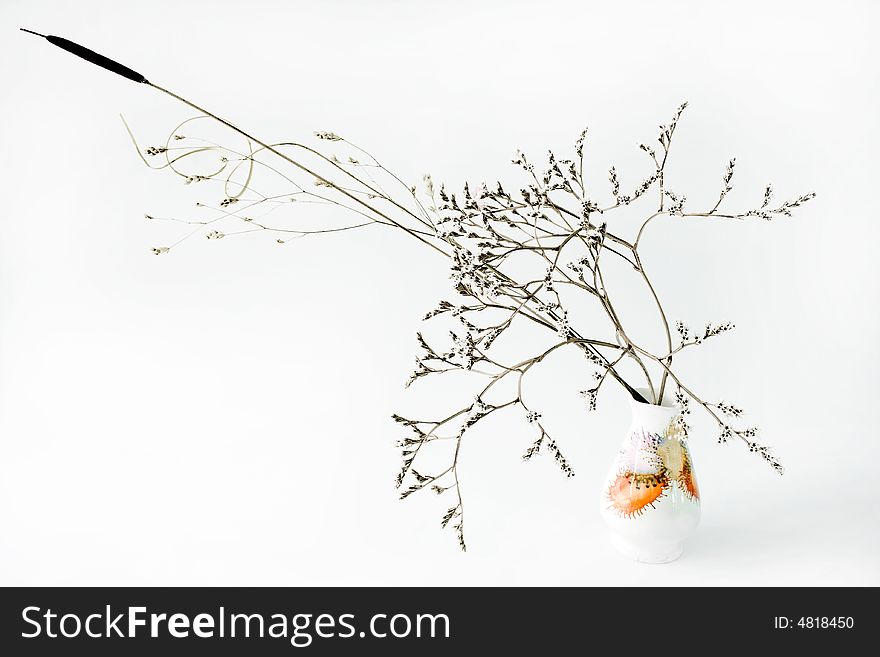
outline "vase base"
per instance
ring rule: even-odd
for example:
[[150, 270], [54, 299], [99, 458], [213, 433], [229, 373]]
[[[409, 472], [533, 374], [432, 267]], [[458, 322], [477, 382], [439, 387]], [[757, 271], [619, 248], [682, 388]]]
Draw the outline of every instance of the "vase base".
[[615, 549], [624, 556], [636, 562], [650, 564], [662, 564], [675, 561], [681, 556], [683, 549], [683, 543], [637, 543], [616, 534], [611, 534], [610, 541]]

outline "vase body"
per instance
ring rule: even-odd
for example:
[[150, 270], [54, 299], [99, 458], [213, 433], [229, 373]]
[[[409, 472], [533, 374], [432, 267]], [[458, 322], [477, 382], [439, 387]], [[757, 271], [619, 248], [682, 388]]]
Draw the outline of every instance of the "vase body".
[[700, 518], [700, 499], [691, 455], [684, 435], [677, 421], [679, 409], [670, 403], [654, 405], [631, 400], [632, 418], [629, 430], [605, 480], [600, 499], [600, 512], [609, 529], [612, 545], [626, 557], [644, 563], [667, 563], [681, 556], [684, 541], [695, 530]]

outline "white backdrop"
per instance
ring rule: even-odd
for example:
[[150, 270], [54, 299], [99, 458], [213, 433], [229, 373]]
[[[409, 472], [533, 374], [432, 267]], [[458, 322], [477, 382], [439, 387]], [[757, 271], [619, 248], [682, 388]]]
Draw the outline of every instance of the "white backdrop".
[[[371, 2], [5, 2], [1, 9], [3, 231], [0, 240], [0, 584], [185, 584], [320, 585], [341, 584], [657, 584], [880, 584], [877, 496], [878, 235], [875, 189], [879, 169], [876, 2], [467, 3]], [[670, 175], [695, 203], [715, 196], [728, 157], [739, 158], [732, 207], [748, 207], [770, 181], [783, 199], [814, 190], [819, 196], [792, 220], [746, 223], [658, 221], [644, 247], [672, 315], [695, 323], [732, 318], [739, 328], [681, 361], [684, 373], [707, 395], [743, 405], [788, 467], [782, 478], [739, 445], [717, 446], [713, 427], [701, 423], [692, 445], [703, 495], [704, 522], [679, 562], [659, 567], [629, 564], [606, 544], [596, 502], [601, 480], [629, 421], [625, 394], [610, 387], [591, 416], [577, 395], [588, 375], [580, 359], [550, 359], [531, 384], [542, 411], [578, 474], [566, 481], [548, 459], [519, 460], [534, 435], [518, 414], [495, 420], [467, 442], [462, 469], [470, 551], [459, 554], [452, 533], [438, 527], [446, 503], [428, 493], [398, 503], [392, 481], [399, 464], [391, 412], [451, 407], [463, 392], [456, 385], [401, 388], [411, 369], [420, 317], [450, 289], [445, 263], [393, 231], [371, 230], [275, 245], [273, 239], [195, 240], [159, 259], [149, 249], [172, 240], [180, 227], [144, 222], [143, 213], [185, 215], [204, 192], [142, 166], [116, 114], [122, 112], [148, 146], [192, 113], [149, 89], [112, 76], [21, 32], [19, 26], [68, 37], [122, 61], [271, 141], [307, 137], [315, 130], [335, 130], [370, 148], [414, 183], [427, 171], [451, 184], [516, 175], [509, 158], [516, 147], [535, 154], [566, 147], [589, 124], [588, 151], [600, 186], [611, 163], [632, 187], [638, 145], [687, 98]]]

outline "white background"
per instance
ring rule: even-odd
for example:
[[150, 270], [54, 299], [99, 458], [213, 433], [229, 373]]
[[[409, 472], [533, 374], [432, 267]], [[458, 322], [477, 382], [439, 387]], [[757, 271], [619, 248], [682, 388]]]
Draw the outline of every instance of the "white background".
[[[428, 584], [731, 585], [880, 584], [877, 467], [878, 268], [876, 262], [878, 153], [877, 4], [869, 2], [604, 3], [203, 2], [3, 2], [0, 47], [3, 206], [0, 239], [0, 581], [4, 584], [233, 584], [237, 585]], [[712, 202], [728, 157], [739, 158], [731, 207], [750, 208], [770, 181], [783, 199], [814, 190], [819, 196], [790, 221], [744, 223], [663, 220], [652, 227], [643, 247], [672, 316], [693, 322], [733, 319], [738, 330], [680, 360], [681, 371], [698, 391], [743, 405], [788, 467], [783, 478], [737, 444], [717, 446], [712, 425], [702, 422], [692, 443], [703, 496], [703, 523], [678, 562], [660, 567], [629, 564], [607, 546], [596, 503], [601, 481], [629, 421], [625, 394], [609, 387], [591, 416], [578, 396], [590, 371], [572, 354], [548, 360], [531, 384], [532, 394], [578, 475], [566, 481], [549, 460], [519, 461], [534, 434], [516, 412], [476, 431], [466, 444], [462, 468], [469, 552], [458, 553], [452, 533], [438, 526], [446, 502], [428, 493], [398, 503], [392, 481], [399, 464], [391, 412], [448, 408], [473, 393], [458, 382], [401, 390], [411, 368], [421, 316], [450, 291], [446, 263], [404, 236], [380, 228], [278, 245], [268, 236], [211, 241], [194, 238], [160, 259], [149, 251], [181, 234], [178, 226], [145, 222], [143, 213], [187, 215], [208, 192], [142, 166], [116, 114], [122, 112], [148, 146], [193, 112], [145, 87], [112, 76], [17, 30], [19, 25], [71, 38], [121, 61], [269, 140], [307, 139], [314, 130], [333, 130], [367, 146], [413, 183], [426, 171], [451, 184], [516, 176], [509, 159], [516, 146], [536, 155], [569, 146], [585, 123], [591, 130], [587, 151], [597, 190], [614, 163], [628, 188], [640, 179], [638, 142], [651, 140], [682, 99], [691, 101], [678, 133], [669, 180], [696, 205]], [[633, 324], [656, 330], [650, 306], [634, 303], [628, 311]], [[610, 283], [625, 298], [638, 284], [628, 279]]]

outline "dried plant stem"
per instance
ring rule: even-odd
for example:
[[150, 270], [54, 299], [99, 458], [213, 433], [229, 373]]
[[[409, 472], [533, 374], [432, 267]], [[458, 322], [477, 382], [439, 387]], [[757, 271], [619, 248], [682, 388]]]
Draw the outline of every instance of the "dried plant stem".
[[[373, 212], [392, 225], [406, 232], [445, 256], [449, 257], [448, 253], [438, 246], [410, 228], [398, 222], [360, 198], [340, 187], [335, 183], [329, 180], [265, 142], [244, 131], [232, 123], [179, 95], [152, 82], [146, 82], [146, 84], [178, 101], [183, 103], [218, 122], [284, 160], [316, 179], [339, 191], [342, 195]], [[612, 376], [636, 399], [641, 399], [641, 394], [626, 382], [614, 369], [610, 367]], [[600, 353], [592, 350], [594, 354], [604, 359]], [[395, 203], [398, 207], [411, 214], [408, 210]], [[585, 342], [583, 349], [590, 349]], [[558, 319], [550, 312], [551, 318]], [[496, 274], [502, 274], [496, 270]]]
[[272, 146], [249, 134], [235, 125], [188, 100], [170, 91], [151, 82], [146, 82], [149, 86], [183, 103], [226, 126], [237, 133], [291, 164], [314, 178], [323, 182], [336, 189], [344, 196], [375, 213], [380, 216], [389, 223], [411, 235], [431, 248], [449, 257], [449, 254], [432, 242], [368, 204], [361, 199], [328, 180], [304, 165], [286, 155]]

